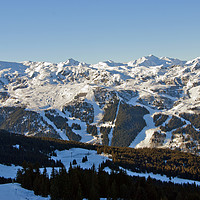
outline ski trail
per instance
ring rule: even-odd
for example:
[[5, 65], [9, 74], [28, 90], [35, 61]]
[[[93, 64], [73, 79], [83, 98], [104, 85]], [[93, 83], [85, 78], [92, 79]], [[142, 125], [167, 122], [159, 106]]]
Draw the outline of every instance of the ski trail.
[[54, 129], [54, 131], [55, 129], [58, 134], [59, 132], [60, 137], [64, 140], [69, 140], [69, 139], [64, 132], [57, 128], [53, 122], [48, 119], [45, 115], [44, 111], [43, 111], [41, 112], [40, 113], [41, 117], [42, 115], [43, 120], [47, 122], [47, 124], [51, 125]]
[[108, 135], [109, 142], [109, 146], [111, 146], [113, 134], [114, 129], [116, 121], [118, 115], [119, 109], [121, 102], [121, 101], [120, 99], [118, 105], [115, 118], [113, 123], [112, 126], [110, 133]]

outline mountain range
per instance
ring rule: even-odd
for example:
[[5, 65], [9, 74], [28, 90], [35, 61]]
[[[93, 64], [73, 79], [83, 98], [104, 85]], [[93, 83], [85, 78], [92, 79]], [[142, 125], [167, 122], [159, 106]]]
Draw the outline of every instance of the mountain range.
[[13, 132], [22, 134], [28, 136], [42, 136], [58, 138], [66, 140], [74, 140], [94, 144], [103, 144], [111, 146], [148, 147], [169, 148], [196, 153], [199, 149], [200, 135], [199, 129], [200, 125], [199, 121], [200, 117], [200, 57], [194, 59], [190, 61], [183, 61], [172, 58], [149, 55], [126, 63], [117, 63], [110, 60], [93, 64], [88, 64], [70, 59], [64, 62], [57, 63], [25, 61], [17, 63], [13, 62], [0, 62], [0, 128]]

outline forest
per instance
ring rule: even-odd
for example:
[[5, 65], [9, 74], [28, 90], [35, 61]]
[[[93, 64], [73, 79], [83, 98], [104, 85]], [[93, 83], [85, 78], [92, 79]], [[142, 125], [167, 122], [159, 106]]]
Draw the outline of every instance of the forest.
[[[42, 167], [50, 167], [54, 165], [57, 166], [61, 166], [60, 162], [54, 163], [56, 162], [49, 157], [52, 155], [56, 156], [55, 151], [56, 150], [63, 150], [73, 148], [83, 148], [92, 150], [96, 150], [96, 146], [91, 145], [74, 141], [66, 141], [53, 138], [28, 137], [18, 134], [11, 133], [7, 131], [3, 130], [0, 129], [0, 164], [10, 165], [12, 164], [21, 166], [24, 160], [25, 161], [31, 163], [39, 163], [41, 168]], [[14, 147], [18, 144], [18, 148]]]
[[101, 126], [100, 128], [100, 132], [103, 136], [103, 140], [102, 141], [103, 145], [109, 145], [109, 141], [108, 134], [110, 133], [111, 129], [111, 127], [107, 127]]
[[180, 116], [185, 119], [191, 122], [192, 125], [196, 128], [200, 128], [200, 122], [199, 124], [200, 118], [200, 114], [195, 114], [185, 113], [181, 113]]
[[184, 185], [163, 182], [154, 180], [149, 177], [147, 179], [139, 177], [132, 177], [127, 175], [125, 171], [121, 170], [117, 171], [112, 170], [110, 174], [107, 172], [103, 171], [101, 166], [96, 170], [94, 166], [90, 169], [82, 169], [79, 167], [74, 167], [70, 164], [69, 170], [66, 170], [64, 166], [61, 167], [58, 172], [53, 166], [50, 178], [47, 174], [45, 167], [42, 173], [41, 173], [37, 165], [33, 165], [25, 163], [24, 162], [23, 169], [18, 171], [16, 180], [23, 187], [30, 190], [33, 190], [36, 195], [40, 195], [46, 197], [50, 194], [51, 200], [81, 200], [86, 197], [89, 200], [98, 200], [101, 198], [113, 199], [114, 200], [121, 199], [144, 200], [196, 200], [200, 199], [200, 188], [193, 184], [194, 185], [182, 184]]
[[169, 120], [168, 124], [167, 124], [164, 126], [159, 127], [161, 128], [161, 130], [165, 132], [170, 131], [174, 129], [178, 128], [186, 124], [186, 123], [179, 118], [173, 115], [171, 119]]
[[[10, 165], [12, 164], [21, 166], [24, 161], [34, 164], [39, 163], [40, 167], [62, 166], [62, 163], [59, 161], [55, 163], [55, 161], [51, 159], [51, 155], [56, 155], [55, 150], [66, 150], [72, 148], [82, 148], [92, 150], [96, 150], [98, 154], [104, 153], [110, 155], [112, 158], [112, 162], [116, 165], [135, 172], [151, 172], [159, 174], [164, 174], [170, 177], [177, 177], [200, 181], [200, 157], [189, 153], [185, 153], [178, 150], [151, 148], [136, 149], [125, 147], [114, 147], [99, 145], [95, 145], [72, 141], [65, 141], [57, 139], [49, 138], [26, 137], [22, 135], [10, 133], [4, 130], [0, 130], [0, 164]], [[20, 146], [16, 149], [15, 145]]]
[[121, 103], [120, 104], [119, 109], [115, 125], [114, 132], [113, 130], [112, 146], [118, 146], [120, 147], [129, 146], [131, 143], [142, 129], [146, 126], [146, 123], [144, 119], [143, 118], [144, 115], [149, 114], [149, 111], [143, 107], [139, 106], [133, 106], [123, 102]]
[[189, 153], [185, 153], [178, 150], [165, 149], [151, 148], [144, 148], [136, 149], [124, 147], [119, 147], [99, 146], [96, 152], [100, 154], [103, 152], [106, 154], [112, 154], [112, 161], [117, 165], [129, 170], [136, 172], [140, 172], [144, 173], [147, 172], [152, 172], [155, 174], [159, 174], [163, 175], [164, 174], [169, 177], [176, 177], [200, 181], [200, 157]]
[[167, 120], [168, 116], [164, 114], [160, 113], [156, 114], [153, 115], [153, 120], [155, 124], [155, 126], [160, 126], [161, 125]]

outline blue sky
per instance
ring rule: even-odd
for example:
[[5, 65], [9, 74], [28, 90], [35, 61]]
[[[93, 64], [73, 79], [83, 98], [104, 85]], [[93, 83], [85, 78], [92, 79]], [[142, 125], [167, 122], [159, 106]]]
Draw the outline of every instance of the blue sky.
[[106, 60], [113, 60], [119, 62], [126, 62], [151, 54], [161, 57], [162, 56], [174, 57], [184, 60], [189, 60], [194, 58], [200, 56], [200, 1], [198, 0], [136, 0], [36, 0], [0, 0], [0, 60], [9, 61], [22, 61], [26, 60], [58, 62], [71, 58], [88, 63], [95, 63]]

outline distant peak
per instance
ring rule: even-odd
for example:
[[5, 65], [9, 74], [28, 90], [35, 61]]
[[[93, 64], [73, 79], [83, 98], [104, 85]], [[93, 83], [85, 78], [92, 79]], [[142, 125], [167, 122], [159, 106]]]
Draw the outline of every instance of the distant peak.
[[64, 62], [65, 65], [72, 66], [77, 66], [81, 63], [80, 62], [75, 60], [72, 58], [71, 58]]
[[143, 57], [133, 61], [131, 61], [127, 64], [130, 66], [143, 66], [147, 67], [154, 66], [162, 66], [166, 67], [172, 65], [181, 65], [185, 64], [185, 61], [183, 61], [176, 59], [166, 57], [162, 57], [160, 58], [151, 54], [147, 56], [145, 56]]
[[106, 60], [108, 61], [99, 62], [97, 65], [106, 67], [107, 66], [112, 67], [125, 65], [122, 63], [118, 63], [111, 60]]
[[159, 58], [157, 57], [152, 54], [151, 54], [146, 57], [154, 57]]
[[141, 61], [144, 60], [156, 60], [154, 59], [158, 60], [160, 58], [156, 56], [155, 56], [151, 54], [150, 55], [141, 57], [142, 58], [136, 59]]
[[114, 61], [110, 60], [105, 61], [109, 63], [114, 63]]
[[194, 64], [200, 64], [200, 57], [198, 57], [194, 59], [189, 61], [186, 63], [187, 65]]
[[76, 60], [75, 60], [72, 58], [69, 59], [63, 63], [64, 65], [71, 66], [88, 66], [90, 65], [84, 62], [80, 62]]

